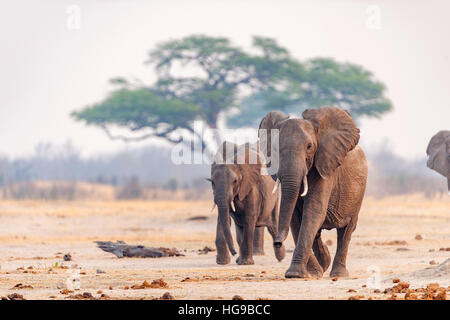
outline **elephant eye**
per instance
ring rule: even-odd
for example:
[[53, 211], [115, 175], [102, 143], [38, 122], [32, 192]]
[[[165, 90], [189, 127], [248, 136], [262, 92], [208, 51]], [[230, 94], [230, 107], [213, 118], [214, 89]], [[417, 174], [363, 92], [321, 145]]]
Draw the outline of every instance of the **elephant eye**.
[[310, 142], [307, 146], [307, 150], [311, 150], [312, 149], [312, 145]]

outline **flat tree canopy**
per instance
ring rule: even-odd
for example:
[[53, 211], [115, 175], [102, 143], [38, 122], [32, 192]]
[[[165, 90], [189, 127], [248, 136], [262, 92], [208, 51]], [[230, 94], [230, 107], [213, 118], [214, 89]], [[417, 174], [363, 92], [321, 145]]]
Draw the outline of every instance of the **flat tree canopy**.
[[[217, 128], [220, 114], [227, 118], [227, 126], [231, 128], [255, 127], [267, 112], [273, 110], [282, 110], [289, 113], [300, 114], [304, 109], [332, 105], [347, 109], [356, 119], [362, 116], [377, 117], [392, 109], [392, 103], [384, 96], [385, 86], [374, 78], [372, 73], [360, 66], [349, 63], [340, 63], [330, 58], [315, 58], [302, 63], [293, 57], [286, 48], [281, 47], [274, 39], [253, 36], [252, 49], [246, 51], [234, 45], [226, 38], [201, 35], [194, 35], [180, 39], [163, 42], [150, 52], [146, 63], [153, 67], [157, 76], [157, 81], [152, 85], [146, 86], [137, 81], [132, 82], [123, 78], [115, 78], [110, 81], [118, 87], [103, 100], [71, 114], [76, 119], [100, 127], [113, 139], [120, 139], [128, 141], [159, 137], [173, 143], [179, 142], [182, 134], [188, 132], [198, 135], [193, 126], [194, 120], [201, 120], [208, 128]], [[134, 133], [130, 136], [114, 135], [111, 131], [112, 125], [128, 129]], [[209, 147], [202, 141], [203, 148]]]

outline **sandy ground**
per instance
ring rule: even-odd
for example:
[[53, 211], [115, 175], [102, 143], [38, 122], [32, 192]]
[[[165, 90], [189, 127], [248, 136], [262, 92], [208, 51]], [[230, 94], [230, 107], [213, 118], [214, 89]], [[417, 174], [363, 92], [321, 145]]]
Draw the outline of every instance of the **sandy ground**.
[[[100, 297], [99, 289], [113, 299], [155, 299], [168, 291], [177, 299], [230, 299], [237, 294], [246, 299], [346, 299], [355, 294], [374, 299], [385, 299], [390, 296], [382, 293], [384, 289], [392, 286], [392, 279], [396, 277], [409, 282], [412, 288], [420, 287], [432, 282], [437, 282], [444, 287], [450, 286], [450, 263], [438, 266], [450, 257], [450, 251], [439, 250], [450, 246], [450, 197], [431, 200], [416, 195], [378, 199], [365, 199], [356, 231], [353, 235], [347, 261], [350, 277], [333, 281], [329, 276], [329, 268], [322, 279], [284, 279], [284, 272], [289, 266], [294, 246], [291, 236], [286, 243], [288, 251], [284, 261], [277, 263], [272, 249], [270, 236], [266, 233], [265, 256], [254, 256], [255, 266], [238, 266], [233, 259], [231, 264], [224, 266], [215, 264], [215, 252], [200, 255], [198, 250], [206, 246], [214, 248], [216, 212], [211, 212], [212, 201], [178, 202], [64, 202], [0, 201], [0, 297], [18, 293], [29, 299], [67, 299], [73, 294], [89, 292], [95, 297]], [[184, 257], [150, 258], [118, 258], [97, 248], [94, 240], [122, 240], [132, 244], [176, 248], [185, 253]], [[127, 289], [144, 281], [150, 282], [163, 277], [169, 288]], [[68, 296], [61, 293], [69, 279], [76, 277], [78, 272], [80, 288]], [[329, 250], [334, 258], [336, 243], [336, 230], [323, 232], [324, 241], [330, 240]], [[190, 221], [186, 219], [199, 215], [208, 216], [206, 220]], [[64, 261], [62, 256], [71, 253], [72, 261]], [[13, 288], [19, 283], [33, 288]], [[416, 240], [416, 235], [421, 235], [422, 240]], [[106, 273], [96, 273], [99, 268]], [[375, 293], [377, 286], [382, 292]], [[353, 288], [356, 292], [346, 292]]]

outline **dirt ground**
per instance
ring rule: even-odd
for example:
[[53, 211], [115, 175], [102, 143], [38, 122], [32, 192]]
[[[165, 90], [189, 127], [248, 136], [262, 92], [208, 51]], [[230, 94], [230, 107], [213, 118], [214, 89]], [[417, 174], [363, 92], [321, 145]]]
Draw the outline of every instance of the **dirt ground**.
[[[266, 233], [265, 256], [256, 256], [253, 266], [238, 266], [234, 261], [226, 266], [215, 264], [215, 252], [200, 254], [198, 250], [206, 246], [214, 248], [216, 211], [211, 212], [212, 201], [144, 202], [70, 202], [0, 201], [0, 297], [17, 293], [28, 299], [71, 299], [77, 294], [88, 292], [96, 299], [103, 294], [112, 299], [148, 299], [159, 298], [167, 291], [177, 299], [230, 299], [237, 294], [246, 299], [346, 299], [359, 294], [364, 299], [387, 299], [391, 294], [383, 294], [384, 289], [393, 286], [392, 279], [398, 278], [409, 283], [411, 288], [423, 287], [432, 282], [446, 288], [450, 286], [450, 258], [450, 232], [450, 196], [430, 200], [417, 195], [377, 199], [369, 198], [365, 199], [356, 231], [353, 235], [347, 262], [350, 278], [333, 280], [329, 276], [329, 268], [322, 279], [285, 279], [284, 274], [290, 263], [294, 246], [291, 235], [286, 242], [288, 251], [284, 261], [277, 263], [272, 249], [270, 236]], [[123, 240], [130, 244], [140, 244], [153, 247], [167, 247], [180, 249], [186, 256], [158, 258], [119, 258], [96, 247], [95, 240]], [[167, 288], [134, 289], [130, 287], [161, 278], [167, 283]], [[331, 242], [329, 249], [333, 257], [336, 246], [336, 230], [323, 232], [323, 240]], [[64, 295], [64, 289], [78, 276], [80, 289]], [[207, 216], [206, 220], [188, 220], [194, 216]], [[69, 252], [72, 257], [72, 261], [64, 261], [63, 256]]]

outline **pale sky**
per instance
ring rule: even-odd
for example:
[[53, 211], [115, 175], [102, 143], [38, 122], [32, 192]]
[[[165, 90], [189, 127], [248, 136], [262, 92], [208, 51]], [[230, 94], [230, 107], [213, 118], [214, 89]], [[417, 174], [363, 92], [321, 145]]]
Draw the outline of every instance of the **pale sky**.
[[[0, 155], [15, 157], [31, 154], [39, 142], [62, 144], [70, 139], [86, 156], [123, 149], [125, 143], [109, 140], [101, 130], [76, 122], [69, 116], [70, 112], [100, 100], [111, 90], [107, 80], [116, 76], [138, 77], [149, 84], [155, 79], [151, 68], [143, 64], [148, 51], [161, 41], [178, 38], [192, 34], [203, 34], [228, 37], [242, 47], [249, 47], [252, 35], [274, 37], [296, 57], [302, 60], [318, 56], [333, 57], [342, 62], [346, 61], [359, 64], [374, 72], [376, 77], [388, 86], [387, 96], [392, 100], [395, 110], [381, 119], [363, 120], [361, 126], [361, 143], [366, 150], [388, 141], [398, 155], [410, 158], [423, 157], [430, 137], [439, 130], [450, 129], [450, 1], [373, 1], [341, 0], [305, 1], [293, 0], [253, 1], [99, 0], [43, 0], [39, 1], [3, 0], [0, 6]], [[80, 30], [70, 30], [67, 26], [67, 7], [76, 4], [81, 10]], [[377, 7], [380, 13], [379, 26], [371, 14]]]

